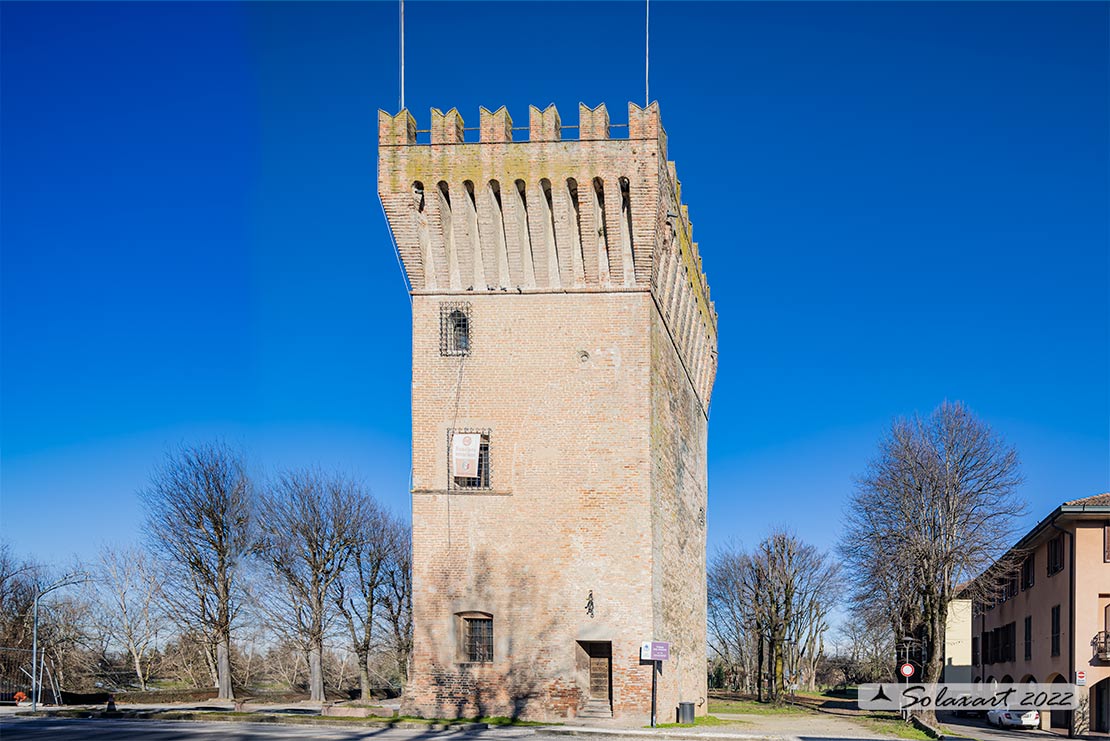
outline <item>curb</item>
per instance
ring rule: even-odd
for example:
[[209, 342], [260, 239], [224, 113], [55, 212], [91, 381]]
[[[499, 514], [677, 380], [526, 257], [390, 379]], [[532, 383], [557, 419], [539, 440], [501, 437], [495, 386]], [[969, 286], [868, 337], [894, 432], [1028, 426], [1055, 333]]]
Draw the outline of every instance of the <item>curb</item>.
[[916, 715], [911, 714], [909, 720], [911, 725], [933, 738], [942, 741], [945, 737], [943, 733], [937, 728], [928, 723]]
[[559, 726], [557, 727], [542, 727], [537, 729], [546, 734], [599, 738], [644, 738], [687, 739], [711, 739], [741, 741], [790, 741], [795, 737], [761, 734], [727, 733], [708, 731], [702, 732], [696, 731], [686, 732], [680, 729], [631, 729]]
[[485, 723], [425, 723], [414, 721], [392, 721], [388, 718], [377, 719], [360, 717], [342, 721], [339, 716], [284, 716], [277, 714], [261, 714], [245, 716], [225, 716], [203, 712], [173, 711], [164, 712], [120, 711], [111, 712], [105, 711], [78, 710], [66, 711], [51, 710], [47, 711], [16, 713], [15, 715], [27, 717], [94, 719], [116, 719], [140, 721], [253, 723], [257, 724], [303, 726], [322, 726], [342, 728], [390, 728], [439, 732], [450, 732], [486, 730], [492, 727]]

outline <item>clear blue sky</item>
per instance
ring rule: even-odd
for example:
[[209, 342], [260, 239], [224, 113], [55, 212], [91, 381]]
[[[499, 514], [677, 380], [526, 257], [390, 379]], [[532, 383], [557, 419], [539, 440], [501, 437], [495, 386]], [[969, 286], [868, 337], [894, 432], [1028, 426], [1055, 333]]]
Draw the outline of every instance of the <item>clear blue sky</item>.
[[[771, 524], [787, 524], [822, 547], [834, 543], [843, 501], [892, 416], [930, 410], [944, 398], [964, 400], [1020, 449], [1034, 518], [1065, 500], [1110, 489], [1108, 382], [1108, 4], [682, 3], [652, 5], [652, 97], [658, 99], [720, 316], [720, 362], [710, 424], [710, 543], [757, 540]], [[408, 510], [410, 309], [375, 192], [376, 110], [397, 108], [397, 5], [377, 3], [7, 4], [2, 7], [2, 536], [24, 554], [59, 563], [93, 553], [101, 542], [135, 539], [141, 518], [135, 495], [167, 447], [217, 436], [242, 447], [261, 477], [281, 467], [317, 463], [359, 475], [396, 511]], [[557, 103], [566, 123], [577, 123], [577, 102], [608, 103], [615, 122], [624, 123], [626, 101], [643, 99], [643, 4], [408, 2], [407, 102], [424, 128], [430, 106], [457, 107], [476, 125], [478, 105], [505, 106], [522, 123], [529, 104]]]

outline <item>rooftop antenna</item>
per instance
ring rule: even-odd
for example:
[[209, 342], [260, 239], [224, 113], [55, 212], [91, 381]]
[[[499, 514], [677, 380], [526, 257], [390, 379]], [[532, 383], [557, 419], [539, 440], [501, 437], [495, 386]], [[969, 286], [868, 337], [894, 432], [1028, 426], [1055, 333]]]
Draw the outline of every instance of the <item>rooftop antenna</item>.
[[645, 0], [645, 108], [650, 104], [649, 85], [649, 53], [650, 7], [650, 0]]
[[400, 81], [400, 110], [405, 110], [405, 95], [404, 72], [404, 0], [399, 0], [399, 31]]

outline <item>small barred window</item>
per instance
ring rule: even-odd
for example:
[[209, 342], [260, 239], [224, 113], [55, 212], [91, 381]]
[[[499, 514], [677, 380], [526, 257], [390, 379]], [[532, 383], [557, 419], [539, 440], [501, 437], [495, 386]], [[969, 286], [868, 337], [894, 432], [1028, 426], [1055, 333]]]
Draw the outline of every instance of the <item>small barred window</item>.
[[473, 617], [464, 618], [465, 622], [465, 646], [468, 661], [483, 663], [493, 661], [493, 618]]
[[440, 306], [440, 353], [444, 356], [466, 356], [470, 354], [471, 345], [470, 330], [470, 303], [447, 303]]

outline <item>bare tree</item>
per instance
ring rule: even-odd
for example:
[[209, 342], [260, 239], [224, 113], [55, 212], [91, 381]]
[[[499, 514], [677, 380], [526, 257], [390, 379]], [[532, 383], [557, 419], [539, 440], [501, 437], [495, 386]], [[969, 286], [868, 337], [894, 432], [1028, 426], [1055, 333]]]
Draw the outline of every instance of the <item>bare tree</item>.
[[722, 663], [726, 683], [732, 688], [751, 693], [755, 688], [756, 682], [755, 656], [758, 650], [758, 633], [750, 591], [745, 588], [751, 566], [750, 556], [736, 545], [730, 545], [715, 553], [709, 565], [707, 579], [709, 645]]
[[837, 682], [848, 686], [862, 683], [887, 681], [891, 678], [893, 667], [894, 646], [889, 623], [877, 620], [857, 619], [850, 619], [841, 625], [837, 642], [837, 654], [836, 661], [840, 676]]
[[0, 645], [13, 648], [31, 648], [31, 611], [38, 583], [44, 579], [44, 568], [37, 564], [23, 560], [14, 554], [9, 543], [0, 543]]
[[920, 641], [926, 658], [923, 681], [934, 682], [941, 678], [947, 609], [959, 586], [992, 565], [1013, 538], [1026, 507], [1015, 493], [1020, 481], [1018, 454], [963, 404], [944, 402], [927, 418], [897, 419], [880, 443], [878, 453], [858, 482], [848, 508], [841, 549], [851, 575], [854, 602], [864, 618], [880, 617], [888, 621], [897, 642], [910, 635]]
[[183, 685], [193, 688], [212, 686], [211, 655], [208, 649], [208, 643], [202, 634], [184, 630], [166, 643], [162, 651], [162, 663], [166, 676]]
[[[384, 510], [367, 493], [366, 498], [366, 516], [362, 523], [363, 528], [351, 553], [351, 561], [342, 578], [335, 582], [333, 593], [334, 602], [349, 635], [352, 649], [357, 659], [361, 696], [365, 700], [370, 698], [372, 684], [371, 675], [376, 673], [375, 653], [392, 644], [394, 632], [389, 624], [392, 613], [388, 608], [396, 585], [396, 571], [399, 561], [405, 561], [409, 531], [403, 524]], [[393, 677], [384, 677], [385, 681], [390, 682]]]
[[839, 570], [827, 555], [788, 532], [777, 530], [762, 541], [750, 555], [733, 546], [722, 550], [713, 559], [708, 576], [710, 644], [720, 657], [733, 660], [733, 673], [743, 672], [745, 686], [751, 687], [753, 676], [758, 695], [762, 699], [765, 660], [770, 679], [770, 698], [779, 703], [785, 698], [787, 677], [812, 685], [823, 649], [823, 638], [828, 629], [828, 612], [839, 596]]
[[154, 473], [149, 487], [140, 495], [146, 509], [146, 533], [151, 550], [163, 562], [163, 593], [170, 615], [186, 629], [191, 629], [203, 636], [207, 645], [206, 655], [213, 671], [219, 699], [233, 699], [231, 664], [231, 640], [233, 627], [242, 606], [242, 561], [252, 542], [252, 488], [239, 455], [222, 443], [187, 446], [170, 455]]
[[799, 658], [808, 650], [818, 655], [820, 651], [819, 641], [828, 629], [827, 616], [829, 607], [839, 596], [839, 568], [824, 554], [787, 531], [777, 530], [760, 543], [751, 556], [745, 585], [753, 610], [754, 622], [767, 648], [767, 660], [771, 674], [770, 694], [772, 701], [781, 702], [785, 697], [787, 675], [797, 678]]
[[118, 645], [128, 656], [140, 688], [146, 690], [155, 641], [163, 619], [159, 606], [159, 589], [157, 575], [146, 553], [136, 548], [119, 549], [105, 546], [101, 549], [99, 556], [91, 571], [93, 579], [89, 582], [96, 607], [95, 614], [96, 627], [108, 642]]
[[412, 553], [411, 528], [395, 521], [393, 532], [392, 547], [387, 561], [383, 604], [385, 621], [388, 631], [387, 644], [396, 676], [402, 685], [407, 681], [409, 663], [413, 646], [412, 592]]
[[45, 659], [47, 670], [43, 692], [50, 696], [46, 688], [53, 680], [60, 688], [69, 690], [86, 684], [106, 666], [106, 647], [102, 635], [96, 630], [92, 620], [92, 609], [88, 600], [79, 595], [53, 593], [48, 601], [40, 600], [39, 613], [39, 644]]
[[261, 522], [257, 552], [261, 559], [278, 579], [282, 590], [270, 598], [270, 613], [284, 623], [288, 633], [300, 641], [308, 660], [310, 700], [324, 701], [323, 653], [325, 636], [334, 608], [333, 595], [350, 557], [364, 535], [371, 502], [358, 485], [337, 475], [327, 476], [315, 470], [287, 472], [262, 496], [262, 503], [268, 517]]

